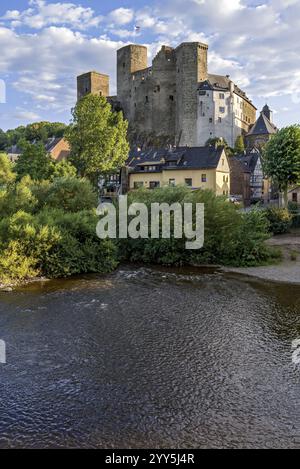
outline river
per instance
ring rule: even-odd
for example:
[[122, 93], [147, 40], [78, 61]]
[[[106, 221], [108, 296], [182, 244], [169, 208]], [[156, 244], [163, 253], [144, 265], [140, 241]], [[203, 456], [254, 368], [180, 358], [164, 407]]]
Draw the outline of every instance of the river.
[[8, 364], [0, 364], [0, 448], [295, 448], [300, 447], [300, 366], [297, 362], [297, 352], [292, 347], [293, 341], [300, 338], [300, 287], [268, 283], [213, 271], [154, 269], [125, 266], [111, 275], [35, 283], [12, 292], [0, 294], [0, 338], [6, 342]]

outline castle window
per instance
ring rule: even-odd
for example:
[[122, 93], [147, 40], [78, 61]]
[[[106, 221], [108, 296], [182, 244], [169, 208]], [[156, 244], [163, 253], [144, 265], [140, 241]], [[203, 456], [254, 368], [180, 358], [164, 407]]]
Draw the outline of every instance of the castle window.
[[149, 103], [149, 98], [147, 95], [145, 98], [145, 102], [148, 103]]
[[225, 99], [225, 97], [224, 93], [219, 93], [219, 99], [223, 99], [221, 100]]
[[126, 67], [126, 63], [124, 61], [123, 66], [124, 69]]
[[172, 95], [170, 95], [169, 98], [171, 101], [174, 101], [174, 96]]
[[209, 122], [212, 123], [213, 123], [213, 119], [211, 118], [209, 118]]
[[220, 116], [218, 119], [218, 123], [222, 123], [222, 118]]
[[219, 112], [223, 114], [225, 113], [225, 107], [219, 107]]

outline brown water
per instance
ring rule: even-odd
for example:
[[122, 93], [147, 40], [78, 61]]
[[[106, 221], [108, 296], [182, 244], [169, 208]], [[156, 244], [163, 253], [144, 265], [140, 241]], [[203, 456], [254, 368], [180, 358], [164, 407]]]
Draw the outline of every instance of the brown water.
[[246, 280], [212, 272], [165, 271], [126, 267], [111, 275], [35, 284], [14, 292], [0, 295], [0, 338], [7, 343], [7, 364], [0, 367], [0, 448], [23, 447], [174, 448], [270, 448], [300, 448], [300, 366], [292, 363], [292, 341], [300, 337], [300, 288]]

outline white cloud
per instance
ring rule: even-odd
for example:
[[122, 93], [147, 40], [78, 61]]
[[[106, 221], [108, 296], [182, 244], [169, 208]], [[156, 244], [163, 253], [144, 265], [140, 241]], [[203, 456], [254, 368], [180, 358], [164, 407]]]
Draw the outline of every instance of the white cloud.
[[9, 11], [8, 10], [1, 20], [13, 20], [12, 27], [26, 26], [35, 29], [40, 29], [50, 25], [68, 25], [79, 29], [83, 29], [100, 26], [99, 25], [102, 19], [102, 16], [96, 16], [92, 8], [86, 8], [70, 3], [65, 3], [61, 2], [57, 3], [48, 3], [43, 0], [31, 0], [29, 3], [32, 7], [21, 12], [17, 10]]
[[39, 114], [37, 114], [33, 112], [25, 110], [20, 110], [16, 112], [13, 117], [16, 119], [19, 119], [27, 121], [38, 121], [40, 118]]
[[108, 17], [108, 21], [111, 21], [113, 24], [118, 25], [125, 25], [132, 22], [134, 18], [134, 12], [132, 9], [124, 8], [119, 8], [117, 9], [116, 9], [111, 12], [110, 13]]

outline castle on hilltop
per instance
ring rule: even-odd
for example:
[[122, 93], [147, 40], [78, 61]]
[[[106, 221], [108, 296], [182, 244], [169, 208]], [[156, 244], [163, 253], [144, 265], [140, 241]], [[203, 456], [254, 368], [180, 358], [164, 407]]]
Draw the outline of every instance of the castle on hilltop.
[[237, 137], [248, 133], [256, 120], [256, 108], [243, 91], [233, 83], [229, 76], [221, 76], [208, 73], [208, 46], [198, 42], [186, 42], [175, 48], [163, 46], [153, 60], [152, 66], [148, 67], [146, 47], [139, 45], [128, 45], [117, 51], [117, 96], [109, 97], [109, 76], [94, 72], [89, 72], [77, 78], [78, 99], [89, 93], [101, 94], [109, 99], [115, 109], [121, 109], [129, 123], [129, 132], [131, 143], [142, 147], [153, 146], [157, 147], [168, 145], [196, 147], [205, 145], [208, 139], [222, 136], [230, 146], [234, 146]]

